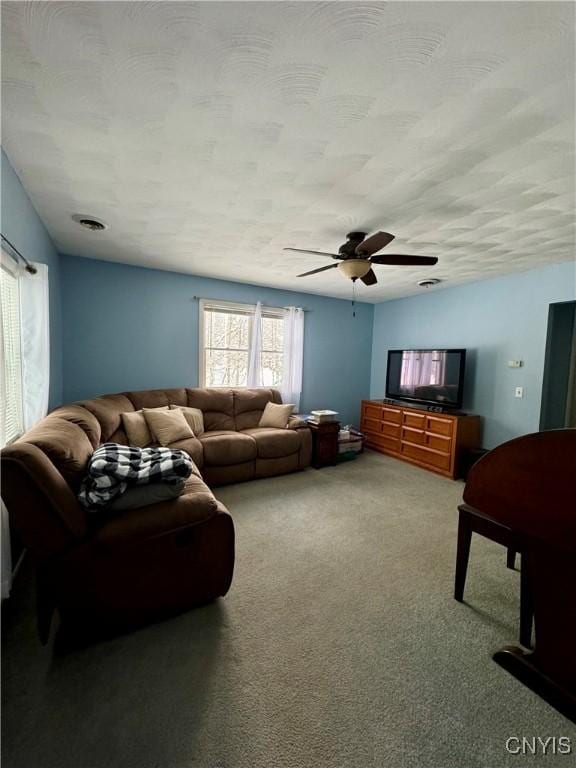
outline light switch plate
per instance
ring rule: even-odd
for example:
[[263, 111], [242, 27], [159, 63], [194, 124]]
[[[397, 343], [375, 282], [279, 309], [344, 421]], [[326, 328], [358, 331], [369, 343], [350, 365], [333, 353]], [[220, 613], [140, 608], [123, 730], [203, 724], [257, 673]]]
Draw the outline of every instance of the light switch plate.
[[508, 363], [508, 367], [511, 368], [518, 368], [522, 367], [522, 360], [509, 360]]
[[523, 398], [524, 390], [524, 388], [520, 386], [515, 388], [515, 393], [514, 393], [516, 398]]

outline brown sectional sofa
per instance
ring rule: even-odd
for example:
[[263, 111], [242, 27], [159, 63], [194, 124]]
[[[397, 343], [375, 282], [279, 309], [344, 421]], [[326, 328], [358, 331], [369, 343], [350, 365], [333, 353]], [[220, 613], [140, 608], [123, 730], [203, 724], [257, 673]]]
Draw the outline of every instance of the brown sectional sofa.
[[[63, 623], [92, 630], [137, 625], [183, 610], [227, 593], [231, 582], [234, 563], [234, 527], [227, 509], [214, 497], [208, 485], [218, 485], [290, 472], [309, 466], [312, 440], [307, 425], [294, 416], [285, 430], [257, 427], [266, 402], [281, 403], [280, 393], [272, 389], [181, 389], [136, 391], [107, 395], [57, 408], [31, 430], [1, 452], [2, 492], [13, 525], [37, 566], [39, 632], [45, 642], [54, 609], [58, 609]], [[204, 414], [205, 434], [172, 444], [190, 454], [205, 479], [190, 477], [180, 498], [121, 513], [88, 515], [76, 498], [92, 452], [103, 442], [127, 443], [121, 413], [173, 404], [200, 408]]]

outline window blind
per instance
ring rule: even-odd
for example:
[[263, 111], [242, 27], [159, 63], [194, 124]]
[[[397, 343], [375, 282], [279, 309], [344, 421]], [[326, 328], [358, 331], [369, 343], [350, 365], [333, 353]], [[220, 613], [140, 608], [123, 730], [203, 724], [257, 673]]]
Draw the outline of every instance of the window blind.
[[0, 352], [2, 356], [1, 364], [3, 376], [2, 389], [0, 442], [3, 446], [18, 437], [23, 431], [23, 396], [21, 340], [20, 301], [20, 288], [18, 274], [2, 265], [0, 272], [0, 294], [2, 333]]

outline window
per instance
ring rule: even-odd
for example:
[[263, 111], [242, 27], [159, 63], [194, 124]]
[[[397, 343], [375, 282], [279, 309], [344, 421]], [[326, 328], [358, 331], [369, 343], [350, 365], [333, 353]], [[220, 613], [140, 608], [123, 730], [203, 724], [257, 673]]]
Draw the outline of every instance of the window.
[[268, 316], [263, 312], [262, 323], [261, 356], [261, 370], [262, 386], [271, 387], [280, 387], [282, 382], [284, 359], [284, 321], [283, 317], [273, 316]]
[[446, 353], [434, 351], [432, 354], [432, 360], [430, 384], [435, 385], [440, 385], [444, 384], [445, 374], [445, 367]]
[[[248, 386], [248, 374], [251, 342], [253, 337], [255, 307], [250, 305], [200, 300], [200, 385], [208, 387], [239, 387]], [[261, 325], [260, 364], [260, 386], [279, 387], [282, 383], [284, 360], [284, 310], [280, 308], [263, 307]]]
[[2, 367], [1, 417], [0, 444], [5, 445], [23, 433], [23, 401], [20, 308], [20, 287], [17, 269], [12, 265], [9, 257], [3, 252], [0, 273], [1, 333], [2, 341], [0, 351], [2, 358], [0, 362]]
[[446, 360], [446, 353], [434, 350], [432, 351], [405, 351], [402, 355], [402, 362], [400, 386], [405, 387], [428, 386], [444, 384]]

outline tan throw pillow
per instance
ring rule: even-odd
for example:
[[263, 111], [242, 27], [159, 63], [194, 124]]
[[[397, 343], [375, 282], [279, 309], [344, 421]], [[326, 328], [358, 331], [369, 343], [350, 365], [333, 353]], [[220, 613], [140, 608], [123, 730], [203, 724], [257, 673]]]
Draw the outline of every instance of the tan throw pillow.
[[260, 427], [267, 427], [283, 429], [287, 427], [289, 419], [295, 407], [293, 404], [276, 404], [269, 401], [266, 405], [261, 417], [259, 424]]
[[167, 446], [174, 442], [195, 436], [182, 412], [178, 410], [172, 410], [160, 411], [153, 409], [143, 409], [145, 418], [151, 433], [160, 445]]
[[[126, 432], [129, 446], [137, 447], [147, 447], [152, 441], [152, 437], [142, 410], [123, 413], [121, 415], [123, 425]], [[168, 405], [151, 410], [168, 410]]]
[[203, 412], [199, 409], [191, 407], [181, 406], [173, 404], [169, 406], [171, 410], [181, 410], [193, 432], [196, 437], [200, 437], [205, 431], [204, 425]]

